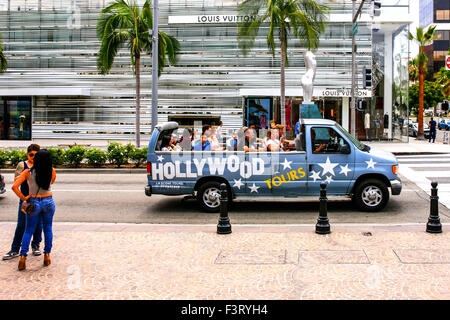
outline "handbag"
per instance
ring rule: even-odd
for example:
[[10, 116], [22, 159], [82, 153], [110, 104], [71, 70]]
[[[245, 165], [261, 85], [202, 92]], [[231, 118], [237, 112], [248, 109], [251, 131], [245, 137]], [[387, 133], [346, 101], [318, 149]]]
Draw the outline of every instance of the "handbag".
[[[34, 207], [34, 204], [30, 203], [27, 199], [27, 201], [22, 202], [21, 209], [22, 212], [27, 215], [31, 214], [32, 211]], [[40, 187], [37, 192], [38, 194], [40, 189]]]

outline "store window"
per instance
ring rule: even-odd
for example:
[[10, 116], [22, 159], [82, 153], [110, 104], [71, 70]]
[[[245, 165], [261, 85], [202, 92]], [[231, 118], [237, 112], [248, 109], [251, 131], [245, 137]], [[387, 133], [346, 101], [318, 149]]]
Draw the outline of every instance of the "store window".
[[219, 116], [194, 116], [196, 117], [190, 116], [173, 116], [169, 115], [168, 117], [168, 121], [172, 121], [177, 122], [179, 127], [183, 127], [192, 128], [195, 126], [195, 122], [201, 121], [201, 125], [219, 125], [221, 121], [221, 117]]
[[31, 140], [31, 97], [21, 97], [9, 98], [9, 97], [0, 101], [0, 136], [2, 140]]
[[252, 97], [245, 99], [245, 126], [256, 130], [269, 128], [271, 118], [272, 110], [272, 104], [273, 102], [272, 98], [266, 98], [268, 97], [260, 98], [256, 98]]
[[439, 21], [443, 21], [450, 20], [450, 10], [436, 10], [436, 20]]

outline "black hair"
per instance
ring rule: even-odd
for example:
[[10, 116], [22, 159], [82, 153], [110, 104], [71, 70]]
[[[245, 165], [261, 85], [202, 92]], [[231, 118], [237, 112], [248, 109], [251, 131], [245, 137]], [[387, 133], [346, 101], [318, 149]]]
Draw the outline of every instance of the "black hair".
[[27, 149], [27, 153], [31, 152], [32, 151], [38, 151], [40, 150], [40, 146], [36, 144], [33, 144], [29, 145]]
[[34, 164], [33, 169], [36, 173], [36, 182], [39, 187], [45, 190], [49, 189], [52, 177], [52, 159], [51, 154], [47, 149], [42, 149], [37, 152], [34, 158]]
[[202, 135], [207, 131], [210, 129], [210, 125], [204, 125], [202, 129]]

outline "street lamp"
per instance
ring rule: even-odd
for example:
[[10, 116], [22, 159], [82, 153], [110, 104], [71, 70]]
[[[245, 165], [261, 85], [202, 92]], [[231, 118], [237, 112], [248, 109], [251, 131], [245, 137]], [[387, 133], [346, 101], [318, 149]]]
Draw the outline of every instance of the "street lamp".
[[158, 0], [153, 0], [153, 19], [152, 42], [152, 110], [151, 129], [152, 133], [157, 124], [158, 108]]

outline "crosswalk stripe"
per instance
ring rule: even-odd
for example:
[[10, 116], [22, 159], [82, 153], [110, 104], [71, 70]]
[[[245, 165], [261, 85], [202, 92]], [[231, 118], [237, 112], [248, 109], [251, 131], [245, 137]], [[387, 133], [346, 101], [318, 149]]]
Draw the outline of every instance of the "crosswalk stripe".
[[433, 163], [425, 164], [407, 163], [409, 164], [401, 163], [400, 161], [400, 165], [408, 165], [408, 167], [420, 168], [427, 167], [431, 168], [433, 167], [437, 167], [450, 168], [450, 160], [449, 163]]
[[402, 155], [396, 156], [399, 159], [407, 159], [422, 158], [426, 159], [433, 158], [450, 158], [450, 154], [433, 154], [429, 155], [410, 155], [400, 156]]

